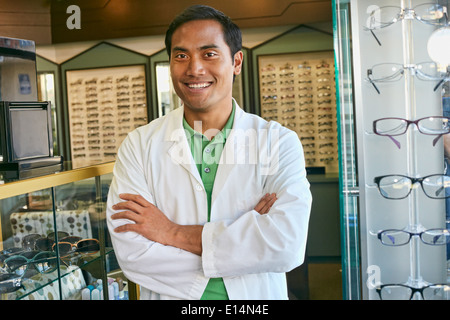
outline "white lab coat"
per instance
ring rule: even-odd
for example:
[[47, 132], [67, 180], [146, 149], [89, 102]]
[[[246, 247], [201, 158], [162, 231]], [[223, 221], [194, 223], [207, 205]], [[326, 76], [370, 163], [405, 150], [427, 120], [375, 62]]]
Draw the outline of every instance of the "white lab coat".
[[[207, 223], [207, 197], [198, 171], [194, 163], [182, 124], [183, 108], [178, 109], [130, 133], [120, 147], [114, 169], [114, 177], [109, 191], [107, 207], [107, 221], [114, 249], [120, 266], [126, 277], [141, 286], [141, 299], [200, 299], [210, 277], [222, 277], [230, 299], [287, 299], [286, 272], [300, 265], [304, 259], [309, 218], [312, 199], [306, 175], [302, 146], [296, 134], [275, 122], [268, 122], [257, 116], [245, 112], [236, 104], [235, 120], [223, 150], [212, 193], [211, 221]], [[184, 225], [204, 225], [202, 236], [203, 254], [199, 256], [183, 250], [153, 242], [133, 232], [115, 233], [113, 228], [130, 221], [120, 220], [111, 220], [110, 216], [115, 212], [110, 206], [120, 201], [119, 193], [133, 193], [141, 195], [154, 204], [174, 222]], [[276, 192], [278, 198], [268, 214], [261, 215], [253, 209], [264, 194]]]

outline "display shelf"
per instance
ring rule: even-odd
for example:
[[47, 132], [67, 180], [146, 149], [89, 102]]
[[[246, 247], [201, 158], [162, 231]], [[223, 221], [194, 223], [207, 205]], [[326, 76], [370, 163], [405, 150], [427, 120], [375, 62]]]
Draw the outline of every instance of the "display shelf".
[[325, 52], [314, 52], [258, 56], [261, 116], [267, 120], [274, 120], [296, 132], [301, 140], [304, 148], [306, 167], [324, 167], [326, 172], [338, 172], [336, 105], [336, 98], [334, 74], [334, 60], [332, 51]]
[[119, 146], [128, 133], [138, 127], [148, 123], [147, 112], [147, 95], [145, 69], [144, 65], [128, 66], [67, 71], [68, 110], [70, 129], [72, 162], [78, 165], [88, 165], [114, 160]]
[[[121, 273], [110, 240], [105, 220], [106, 196], [111, 181], [114, 162], [94, 166], [64, 171], [50, 175], [15, 181], [5, 181], [0, 187], [0, 248], [1, 252], [0, 261], [0, 291], [2, 300], [43, 300], [82, 299], [88, 289], [89, 293], [103, 292], [103, 299], [118, 299], [117, 294], [111, 297], [113, 282], [120, 282], [122, 290], [121, 295], [123, 299], [124, 292], [123, 282], [127, 292], [136, 290], [136, 286], [121, 275], [119, 280], [116, 275]], [[14, 285], [7, 280], [7, 275], [15, 280]]]
[[[444, 137], [448, 119], [442, 118], [443, 113], [441, 89], [436, 85], [445, 78], [445, 72], [440, 71], [441, 66], [432, 61], [427, 51], [427, 41], [434, 30], [444, 25], [446, 8], [439, 4], [413, 0], [381, 1], [358, 0], [354, 1], [337, 1], [337, 14], [341, 20], [336, 34], [345, 33], [349, 23], [351, 34], [346, 39], [338, 38], [341, 51], [351, 44], [352, 52], [339, 60], [340, 80], [348, 79], [348, 83], [341, 83], [340, 88], [352, 88], [352, 100], [342, 100], [342, 119], [349, 115], [355, 122], [355, 136], [350, 138], [356, 140], [356, 161], [358, 168], [359, 223], [360, 243], [346, 252], [348, 257], [360, 254], [361, 268], [361, 279], [353, 279], [361, 284], [361, 298], [366, 299], [449, 299], [448, 260], [449, 231], [445, 221], [449, 211], [446, 201], [449, 178], [445, 170]], [[396, 132], [398, 122], [405, 124], [420, 119], [427, 119], [411, 125], [401, 132]], [[353, 216], [353, 207], [344, 209], [342, 213], [343, 218]], [[349, 69], [352, 65], [353, 76], [349, 79], [344, 72]], [[404, 241], [401, 237], [406, 234], [411, 236], [410, 241]], [[426, 237], [432, 233], [434, 242], [426, 241]], [[397, 194], [406, 187], [409, 193]], [[438, 174], [440, 178], [432, 179], [428, 176]], [[385, 131], [386, 127], [380, 124], [394, 124]], [[381, 235], [388, 234], [389, 241]], [[352, 111], [345, 113], [350, 105]], [[346, 193], [347, 198], [354, 195]], [[380, 176], [389, 176], [380, 180]]]

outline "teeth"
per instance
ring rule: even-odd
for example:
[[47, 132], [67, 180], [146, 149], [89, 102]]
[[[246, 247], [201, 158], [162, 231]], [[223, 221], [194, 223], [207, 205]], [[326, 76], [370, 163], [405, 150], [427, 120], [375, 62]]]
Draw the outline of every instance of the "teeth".
[[188, 84], [188, 87], [191, 88], [195, 89], [208, 87], [211, 84], [207, 83], [203, 83], [199, 84]]

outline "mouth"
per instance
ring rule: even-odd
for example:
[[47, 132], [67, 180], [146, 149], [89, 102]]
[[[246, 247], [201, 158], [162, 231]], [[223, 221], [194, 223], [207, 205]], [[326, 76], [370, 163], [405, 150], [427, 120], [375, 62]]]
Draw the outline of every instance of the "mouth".
[[185, 83], [186, 86], [190, 89], [195, 90], [204, 89], [210, 87], [212, 84], [212, 82], [199, 82], [197, 83]]

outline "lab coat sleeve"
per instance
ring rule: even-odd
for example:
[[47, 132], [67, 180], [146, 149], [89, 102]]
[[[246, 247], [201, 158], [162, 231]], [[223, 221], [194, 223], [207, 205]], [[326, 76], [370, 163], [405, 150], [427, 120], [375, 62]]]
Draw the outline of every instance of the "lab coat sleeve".
[[126, 138], [120, 147], [114, 168], [113, 177], [108, 196], [107, 205], [107, 224], [116, 256], [120, 266], [127, 278], [140, 285], [159, 294], [180, 299], [196, 299], [200, 298], [203, 290], [201, 277], [201, 263], [199, 257], [186, 251], [154, 242], [134, 232], [117, 233], [113, 230], [120, 225], [132, 222], [124, 219], [118, 220], [112, 220], [110, 216], [116, 212], [111, 207], [122, 200], [118, 197], [120, 193], [127, 193], [140, 194], [149, 202], [154, 203], [154, 199], [148, 183], [145, 176], [145, 170], [143, 170], [139, 143], [139, 139], [132, 139]]
[[287, 272], [303, 263], [306, 245], [309, 219], [312, 199], [306, 174], [303, 150], [297, 135], [291, 131], [280, 136], [278, 152], [273, 153], [270, 166], [276, 170], [265, 178], [264, 193], [276, 193], [278, 198], [268, 214], [261, 215], [254, 210], [244, 213], [235, 221], [227, 220], [206, 223], [203, 230], [202, 237], [203, 250], [202, 259], [203, 270], [206, 277], [218, 277], [237, 276], [252, 273], [277, 272]]

